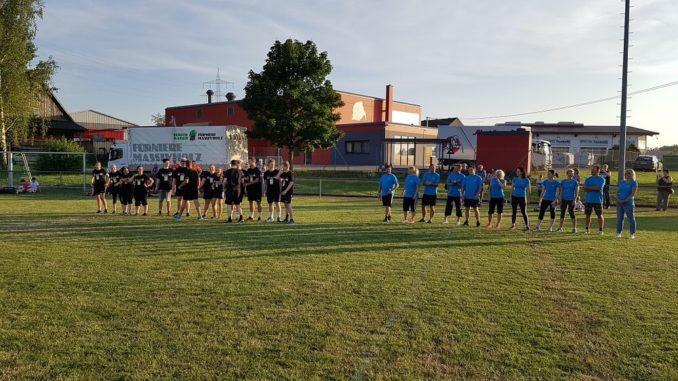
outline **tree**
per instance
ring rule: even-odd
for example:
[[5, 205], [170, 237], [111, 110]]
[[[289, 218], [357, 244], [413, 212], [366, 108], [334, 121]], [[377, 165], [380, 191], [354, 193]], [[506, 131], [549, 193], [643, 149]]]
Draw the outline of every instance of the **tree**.
[[151, 116], [153, 125], [156, 126], [165, 126], [165, 116], [161, 113], [157, 112], [159, 113], [154, 114]]
[[336, 123], [340, 118], [340, 114], [334, 112], [336, 108], [343, 106], [340, 94], [334, 90], [330, 81], [326, 79], [332, 68], [326, 52], [319, 53], [315, 44], [311, 40], [304, 43], [296, 40], [288, 39], [283, 43], [276, 41], [269, 52], [261, 73], [249, 72], [249, 80], [246, 86], [246, 95], [241, 105], [255, 125], [248, 135], [256, 139], [264, 139], [279, 148], [288, 148], [289, 152], [288, 157], [290, 162], [294, 153], [311, 151], [318, 148], [331, 148], [344, 134], [336, 128]]
[[13, 0], [4, 2], [0, 8], [0, 148], [3, 153], [3, 164], [7, 163], [7, 152], [10, 144], [26, 140], [35, 130], [35, 110], [40, 93], [50, 90], [49, 86], [53, 75], [58, 67], [51, 57], [45, 61], [40, 61], [32, 67], [31, 63], [37, 56], [37, 49], [33, 42], [37, 29], [36, 21], [42, 17], [43, 4], [41, 0]]

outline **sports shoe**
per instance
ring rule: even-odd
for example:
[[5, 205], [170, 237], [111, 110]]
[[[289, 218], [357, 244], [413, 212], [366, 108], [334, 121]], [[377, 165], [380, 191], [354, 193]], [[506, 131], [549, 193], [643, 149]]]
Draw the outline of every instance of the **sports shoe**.
[[498, 224], [494, 227], [497, 229], [501, 229], [501, 224]]
[[577, 233], [577, 229], [575, 228], [573, 228], [571, 232], [572, 234], [576, 234]]
[[432, 219], [430, 219], [425, 223], [429, 224], [432, 224]]
[[445, 219], [440, 223], [444, 224], [448, 224], [448, 220], [446, 219]]
[[481, 224], [478, 220], [476, 223], [476, 227], [480, 227], [481, 225]]
[[147, 216], [147, 213], [143, 213], [142, 216]]
[[157, 215], [160, 216], [162, 216], [162, 211], [159, 211]]
[[[286, 223], [286, 224], [291, 225], [295, 224], [295, 221], [293, 219], [289, 219]], [[390, 219], [389, 222], [391, 222]]]
[[384, 223], [388, 222], [388, 218], [385, 216], [383, 220]]
[[603, 230], [599, 230], [599, 234], [600, 236], [604, 235], [604, 234]]
[[561, 227], [557, 229], [556, 228], [556, 232], [563, 232], [563, 228]]
[[251, 216], [247, 218], [247, 221], [254, 221], [254, 218]]
[[273, 222], [275, 220], [271, 217], [269, 217], [264, 221], [267, 223]]
[[553, 232], [554, 231], [552, 227], [551, 227], [546, 230], [549, 232]]
[[588, 227], [585, 231], [585, 234], [589, 234], [589, 230]]
[[276, 221], [278, 223], [282, 223], [283, 222], [279, 216]]
[[616, 237], [619, 239], [623, 238], [622, 237], [622, 234], [621, 233], [617, 233]]
[[419, 220], [419, 223], [424, 223], [427, 221], [423, 218]]
[[456, 221], [456, 225], [461, 225], [461, 221], [459, 219]]
[[508, 229], [511, 230], [515, 230], [516, 228], [516, 226], [514, 225], [510, 225], [512, 226]]
[[186, 217], [190, 217], [190, 213], [187, 212], [186, 215]]
[[534, 231], [539, 232], [541, 230], [539, 226], [535, 226]]
[[388, 215], [390, 216], [387, 216], [388, 223], [389, 222], [393, 221], [392, 220], [392, 216]]
[[238, 221], [237, 219], [237, 223], [244, 223], [244, 221], [243, 216], [239, 216]]
[[177, 214], [176, 213], [173, 217], [174, 221], [181, 221], [181, 216]]
[[261, 221], [262, 219], [262, 217], [258, 217], [257, 221]]
[[465, 222], [464, 220], [463, 226], [469, 226], [468, 220], [466, 220]]
[[204, 220], [205, 218], [204, 216], [200, 215], [198, 215], [197, 220]]
[[96, 214], [97, 213], [98, 214], [102, 212], [101, 210], [97, 210]]
[[104, 214], [107, 214], [108, 213], [107, 209], [104, 209]]
[[634, 234], [630, 234], [629, 239], [634, 240], [632, 239], [636, 239], [635, 238]]
[[227, 223], [233, 223], [233, 221], [231, 217], [230, 216], [226, 222]]

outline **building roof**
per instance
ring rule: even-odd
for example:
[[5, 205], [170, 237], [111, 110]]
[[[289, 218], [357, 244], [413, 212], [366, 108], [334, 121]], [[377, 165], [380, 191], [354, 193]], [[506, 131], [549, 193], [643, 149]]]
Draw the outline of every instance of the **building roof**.
[[[499, 126], [513, 125], [530, 127], [533, 132], [539, 134], [576, 134], [589, 135], [610, 134], [614, 135], [619, 134], [619, 126], [601, 125], [585, 125], [581, 123], [568, 122], [548, 123], [539, 122], [533, 123], [511, 122], [495, 124]], [[657, 135], [660, 133], [631, 126], [627, 126], [627, 135], [652, 136]]]
[[422, 126], [435, 127], [443, 125], [447, 126], [451, 125], [456, 126], [463, 126], [463, 124], [459, 118], [455, 117], [449, 117], [451, 118], [433, 119], [422, 120], [421, 123]]
[[120, 130], [132, 126], [138, 126], [135, 124], [100, 112], [89, 109], [81, 111], [70, 113], [73, 120], [88, 130]]

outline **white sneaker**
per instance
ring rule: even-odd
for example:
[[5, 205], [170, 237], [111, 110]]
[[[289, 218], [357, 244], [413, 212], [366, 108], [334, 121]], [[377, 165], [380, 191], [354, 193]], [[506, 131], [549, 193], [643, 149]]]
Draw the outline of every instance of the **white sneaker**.
[[557, 229], [556, 232], [563, 232], [563, 228], [561, 227]]
[[633, 240], [635, 238], [634, 234], [631, 234], [629, 237], [629, 239]]
[[622, 234], [620, 233], [618, 233], [617, 236], [618, 239], [622, 238]]
[[272, 222], [275, 220], [271, 217], [268, 217], [265, 222], [270, 223], [268, 222]]

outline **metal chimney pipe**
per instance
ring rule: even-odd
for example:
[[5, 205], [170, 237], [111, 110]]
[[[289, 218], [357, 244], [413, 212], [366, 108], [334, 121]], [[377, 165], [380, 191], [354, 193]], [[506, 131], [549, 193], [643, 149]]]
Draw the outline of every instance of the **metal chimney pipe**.
[[211, 104], [212, 102], [212, 97], [214, 94], [214, 93], [210, 88], [206, 93], [208, 98], [208, 102], [206, 103]]

